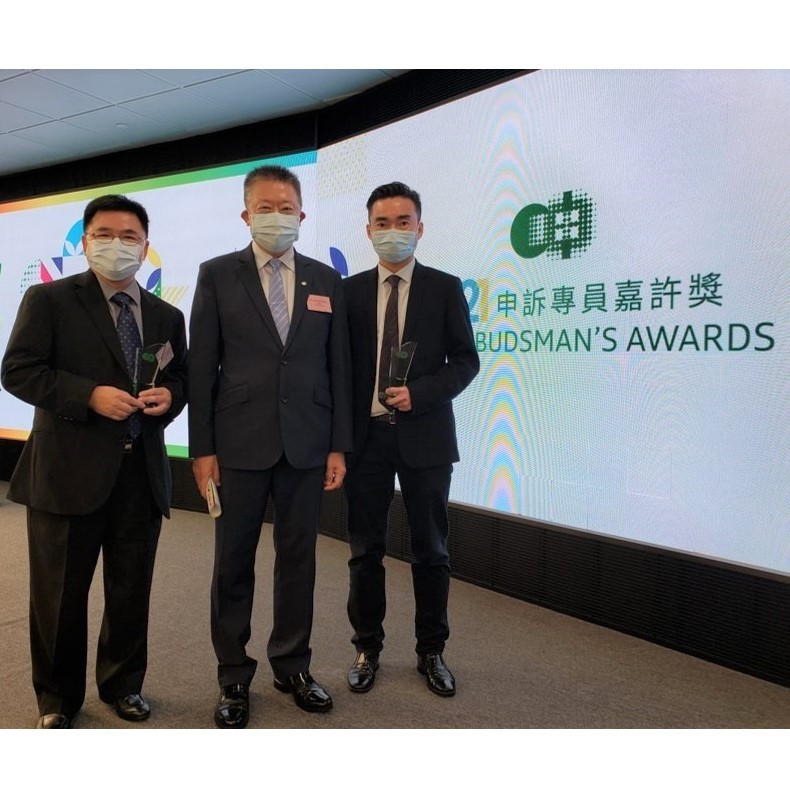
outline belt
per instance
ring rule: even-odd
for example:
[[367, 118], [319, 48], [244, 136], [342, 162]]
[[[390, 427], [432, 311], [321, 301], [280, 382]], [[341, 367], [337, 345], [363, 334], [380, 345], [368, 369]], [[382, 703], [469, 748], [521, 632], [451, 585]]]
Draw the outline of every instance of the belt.
[[394, 411], [389, 413], [373, 416], [370, 417], [371, 422], [378, 424], [390, 425], [392, 426], [396, 425], [399, 417], [398, 412]]

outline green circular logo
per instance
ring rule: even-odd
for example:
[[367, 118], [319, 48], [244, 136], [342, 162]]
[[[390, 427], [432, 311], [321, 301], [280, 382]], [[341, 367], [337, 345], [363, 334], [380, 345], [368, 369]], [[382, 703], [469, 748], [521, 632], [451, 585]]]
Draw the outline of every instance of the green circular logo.
[[551, 256], [556, 256], [566, 259], [579, 254], [588, 248], [594, 236], [594, 225], [595, 205], [585, 192], [570, 190], [544, 204], [529, 204], [518, 212], [511, 226], [511, 243], [515, 253], [524, 258], [534, 258], [545, 252]]

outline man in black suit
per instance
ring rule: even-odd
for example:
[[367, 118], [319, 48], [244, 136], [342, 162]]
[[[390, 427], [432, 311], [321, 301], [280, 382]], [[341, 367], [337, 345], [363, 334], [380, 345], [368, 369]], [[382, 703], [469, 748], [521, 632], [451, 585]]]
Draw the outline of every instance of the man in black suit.
[[213, 716], [220, 728], [245, 728], [249, 717], [249, 688], [258, 663], [245, 650], [251, 635], [255, 556], [269, 494], [274, 504], [274, 622], [266, 650], [277, 690], [292, 694], [298, 707], [311, 712], [326, 712], [332, 707], [332, 698], [309, 674], [315, 567], [315, 547], [323, 492], [340, 488], [345, 474], [344, 452], [351, 448], [349, 348], [341, 277], [334, 269], [293, 250], [303, 214], [299, 178], [281, 166], [264, 166], [251, 171], [245, 179], [243, 219], [250, 229], [254, 241], [242, 251], [221, 256], [201, 264], [190, 320], [190, 449], [198, 491], [204, 496], [210, 478], [219, 486], [222, 513], [216, 521], [215, 559], [211, 592], [211, 633], [218, 664], [220, 697]]
[[[10, 482], [9, 499], [26, 505], [30, 559], [30, 631], [33, 679], [40, 715], [37, 728], [68, 728], [84, 701], [86, 681], [88, 595], [100, 551], [103, 559], [105, 609], [97, 648], [96, 675], [100, 699], [113, 705], [119, 717], [136, 722], [150, 716], [150, 706], [140, 693], [146, 671], [149, 596], [162, 515], [169, 516], [171, 482], [163, 430], [185, 406], [187, 349], [184, 319], [180, 311], [141, 288], [134, 277], [148, 251], [148, 216], [142, 205], [123, 196], [107, 195], [92, 200], [85, 209], [83, 245], [90, 270], [26, 290], [2, 362], [2, 384], [10, 393], [35, 406], [32, 430]], [[160, 369], [153, 385], [134, 386], [135, 350], [156, 345]]]
[[[375, 268], [348, 278], [344, 283], [351, 343], [353, 379], [354, 452], [349, 458], [345, 490], [348, 502], [348, 529], [351, 552], [348, 611], [358, 658], [347, 674], [351, 691], [365, 693], [373, 686], [384, 640], [385, 572], [382, 561], [386, 551], [387, 517], [397, 475], [405, 505], [415, 560], [412, 569], [416, 613], [415, 624], [419, 673], [426, 676], [428, 688], [438, 695], [453, 696], [456, 683], [442, 656], [449, 633], [447, 609], [450, 576], [447, 508], [453, 463], [459, 460], [452, 401], [474, 378], [480, 368], [467, 304], [459, 278], [418, 263], [413, 255], [423, 232], [420, 196], [400, 181], [378, 186], [367, 200], [367, 232], [380, 261]], [[406, 383], [388, 387], [390, 349], [408, 341], [417, 345]]]

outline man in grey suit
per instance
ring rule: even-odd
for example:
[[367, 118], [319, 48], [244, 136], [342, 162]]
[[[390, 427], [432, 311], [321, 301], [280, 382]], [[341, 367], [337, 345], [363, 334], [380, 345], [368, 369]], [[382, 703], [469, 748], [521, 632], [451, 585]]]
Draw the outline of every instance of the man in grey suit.
[[[68, 728], [84, 702], [86, 682], [88, 596], [98, 558], [102, 554], [105, 607], [97, 651], [96, 676], [100, 699], [113, 705], [119, 717], [136, 722], [148, 718], [151, 709], [141, 692], [147, 665], [147, 637], [150, 590], [162, 515], [169, 516], [171, 477], [164, 441], [164, 429], [184, 408], [186, 393], [186, 338], [184, 318], [179, 310], [139, 287], [134, 277], [148, 251], [148, 216], [141, 204], [119, 195], [105, 195], [92, 200], [83, 211], [83, 244], [90, 270], [26, 290], [2, 363], [2, 384], [10, 393], [35, 406], [32, 430], [11, 480], [9, 499], [26, 504], [30, 558], [30, 623], [33, 678], [40, 715], [37, 728]], [[135, 349], [157, 346], [160, 366], [155, 382], [135, 387]]]
[[[412, 566], [417, 667], [433, 694], [454, 696], [457, 684], [442, 655], [449, 632], [447, 609], [450, 575], [447, 508], [453, 463], [459, 460], [452, 400], [477, 376], [479, 365], [468, 308], [459, 277], [423, 265], [415, 259], [415, 248], [423, 233], [420, 195], [399, 181], [377, 187], [367, 200], [368, 230], [379, 264], [344, 281], [352, 349], [354, 442], [345, 489], [348, 501], [348, 529], [351, 552], [348, 609], [357, 657], [347, 676], [350, 690], [363, 694], [373, 687], [383, 645], [386, 598], [383, 560], [386, 550], [387, 519], [397, 474], [407, 515], [415, 561]], [[417, 343], [407, 382], [389, 385], [387, 359], [392, 349], [408, 342]]]
[[331, 697], [309, 672], [315, 572], [315, 546], [323, 491], [339, 489], [345, 474], [344, 452], [351, 449], [350, 386], [348, 334], [341, 278], [333, 268], [293, 250], [302, 219], [301, 188], [297, 176], [281, 166], [261, 166], [245, 178], [243, 218], [254, 240], [247, 248], [204, 262], [200, 268], [190, 321], [189, 439], [196, 485], [204, 498], [210, 478], [219, 486], [222, 514], [216, 520], [215, 557], [211, 593], [211, 633], [218, 664], [220, 698], [213, 717], [220, 728], [244, 728], [249, 720], [249, 688], [258, 664], [245, 650], [251, 635], [255, 555], [269, 495], [274, 505], [274, 580], [273, 625], [266, 650], [277, 690], [292, 694], [297, 705], [308, 712], [325, 712], [332, 708]]

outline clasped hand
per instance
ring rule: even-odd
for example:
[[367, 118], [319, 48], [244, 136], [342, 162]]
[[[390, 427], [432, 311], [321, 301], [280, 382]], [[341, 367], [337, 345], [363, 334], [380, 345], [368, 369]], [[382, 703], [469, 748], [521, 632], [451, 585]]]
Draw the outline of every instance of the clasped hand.
[[126, 419], [136, 411], [141, 410], [145, 415], [154, 416], [161, 416], [169, 410], [172, 402], [172, 396], [169, 390], [163, 387], [154, 387], [140, 392], [136, 398], [126, 391], [110, 386], [97, 386], [93, 391], [89, 400], [88, 406], [97, 413], [112, 420], [121, 421]]

